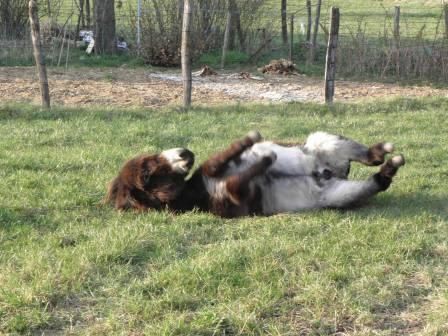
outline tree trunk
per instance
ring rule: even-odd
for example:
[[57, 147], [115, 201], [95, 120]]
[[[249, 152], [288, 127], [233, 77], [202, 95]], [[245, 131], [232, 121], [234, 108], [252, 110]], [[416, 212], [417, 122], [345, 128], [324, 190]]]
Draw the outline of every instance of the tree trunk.
[[228, 39], [228, 47], [231, 51], [235, 49], [235, 44], [236, 22], [236, 18], [237, 6], [235, 0], [229, 0], [228, 9], [231, 14], [231, 21]]
[[182, 20], [184, 7], [183, 0], [178, 0], [178, 7], [177, 5], [178, 13], [177, 15], [178, 21]]
[[246, 50], [245, 43], [245, 36], [241, 26], [241, 17], [239, 9], [236, 4], [235, 7], [236, 11], [234, 16], [235, 26], [237, 33], [240, 46], [241, 50], [244, 51]]
[[232, 13], [229, 9], [228, 13], [227, 20], [224, 37], [223, 44], [222, 52], [221, 65], [221, 69], [224, 69], [226, 56], [228, 50], [229, 44], [229, 39], [232, 21]]
[[115, 16], [115, 7], [114, 0], [95, 0], [95, 52], [98, 54], [112, 54], [116, 52], [116, 40], [115, 31], [116, 27]]
[[158, 24], [159, 28], [160, 35], [163, 36], [165, 35], [164, 23], [163, 21], [162, 14], [160, 9], [160, 5], [156, 0], [152, 0], [156, 16], [156, 20]]
[[320, 21], [320, 16], [322, 0], [317, 0], [316, 14], [315, 18], [314, 29], [312, 39], [312, 43], [310, 51], [310, 62], [314, 62], [316, 57], [317, 41], [318, 30]]
[[307, 14], [307, 23], [306, 40], [309, 44], [311, 41], [311, 36], [312, 24], [311, 5], [311, 0], [307, 0], [306, 2]]
[[282, 36], [282, 40], [284, 45], [286, 45], [288, 42], [287, 22], [287, 0], [281, 0], [281, 18]]
[[48, 16], [50, 19], [51, 21], [52, 15], [50, 0], [47, 0], [47, 10]]
[[78, 38], [81, 27], [85, 27], [84, 10], [84, 0], [79, 0], [79, 12], [76, 29], [75, 38]]
[[91, 28], [91, 7], [90, 0], [85, 0], [86, 19], [86, 24], [88, 28]]
[[84, 28], [85, 28], [86, 24], [84, 10], [85, 5], [85, 1], [83, 0], [79, 0], [80, 4], [80, 11], [81, 23], [81, 27]]

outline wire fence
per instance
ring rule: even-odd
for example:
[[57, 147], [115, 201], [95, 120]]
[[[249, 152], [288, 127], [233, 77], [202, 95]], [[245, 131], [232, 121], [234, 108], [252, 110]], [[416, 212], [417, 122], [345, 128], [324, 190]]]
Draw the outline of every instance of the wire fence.
[[[396, 80], [427, 80], [441, 82], [448, 80], [447, 10], [442, 5], [420, 6], [402, 6], [397, 24], [396, 7], [373, 7], [369, 5], [348, 6], [345, 12], [343, 3], [340, 7], [341, 18], [337, 54], [337, 77], [367, 77], [375, 80], [389, 78]], [[229, 8], [226, 1], [196, 1], [193, 10], [193, 57], [197, 65], [204, 64], [219, 66], [228, 15], [236, 18], [225, 64], [230, 67], [236, 63], [259, 65], [265, 64], [271, 59], [290, 58], [302, 72], [323, 75], [332, 1], [323, 1], [315, 46], [310, 39], [314, 29], [318, 0], [312, 0], [308, 10], [305, 0], [301, 3], [289, 1], [284, 17], [286, 17], [287, 41], [284, 37], [285, 22], [281, 23], [281, 9], [257, 0], [236, 2], [237, 7]], [[120, 54], [125, 57], [139, 59], [148, 64], [164, 66], [180, 66], [181, 1], [142, 1], [141, 12], [137, 10], [136, 3], [118, 1], [115, 10], [117, 43], [121, 42]], [[75, 67], [91, 64], [96, 55], [85, 53], [90, 37], [95, 34], [93, 8], [81, 10], [79, 0], [53, 2], [56, 6], [49, 8], [42, 1], [40, 7], [41, 35], [47, 64], [51, 66]], [[34, 61], [26, 5], [17, 8], [18, 14], [6, 13], [3, 4], [12, 1], [0, 0], [0, 66], [32, 65]], [[310, 58], [310, 48], [314, 49], [314, 56]], [[309, 11], [311, 15], [312, 27], [309, 26]]]

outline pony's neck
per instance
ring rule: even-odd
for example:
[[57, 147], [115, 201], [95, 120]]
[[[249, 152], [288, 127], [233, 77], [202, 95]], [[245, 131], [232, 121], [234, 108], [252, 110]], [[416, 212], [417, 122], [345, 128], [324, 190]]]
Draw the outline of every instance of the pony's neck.
[[202, 211], [209, 211], [209, 204], [210, 196], [207, 191], [204, 184], [202, 175], [199, 170], [194, 172], [192, 176], [187, 180], [185, 185], [182, 191], [174, 201], [170, 204], [170, 208], [175, 211], [183, 212], [192, 210], [196, 208]]

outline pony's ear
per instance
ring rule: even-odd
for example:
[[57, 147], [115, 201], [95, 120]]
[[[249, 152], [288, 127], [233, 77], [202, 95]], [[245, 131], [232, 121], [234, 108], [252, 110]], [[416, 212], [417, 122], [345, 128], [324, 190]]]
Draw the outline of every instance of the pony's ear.
[[124, 184], [118, 175], [109, 185], [108, 190], [104, 199], [103, 200], [103, 204], [110, 204], [118, 210], [128, 210], [131, 206], [131, 202], [130, 191], [128, 187]]

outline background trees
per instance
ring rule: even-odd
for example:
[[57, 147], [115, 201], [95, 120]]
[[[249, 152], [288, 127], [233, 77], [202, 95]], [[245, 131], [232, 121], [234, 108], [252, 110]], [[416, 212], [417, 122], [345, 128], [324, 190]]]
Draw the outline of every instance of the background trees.
[[115, 0], [95, 0], [95, 6], [94, 12], [95, 18], [95, 49], [96, 53], [100, 54], [107, 53], [115, 53], [116, 49], [116, 29], [115, 6]]
[[0, 0], [0, 37], [8, 39], [14, 39], [23, 38], [26, 32], [26, 28], [28, 27], [28, 0]]

